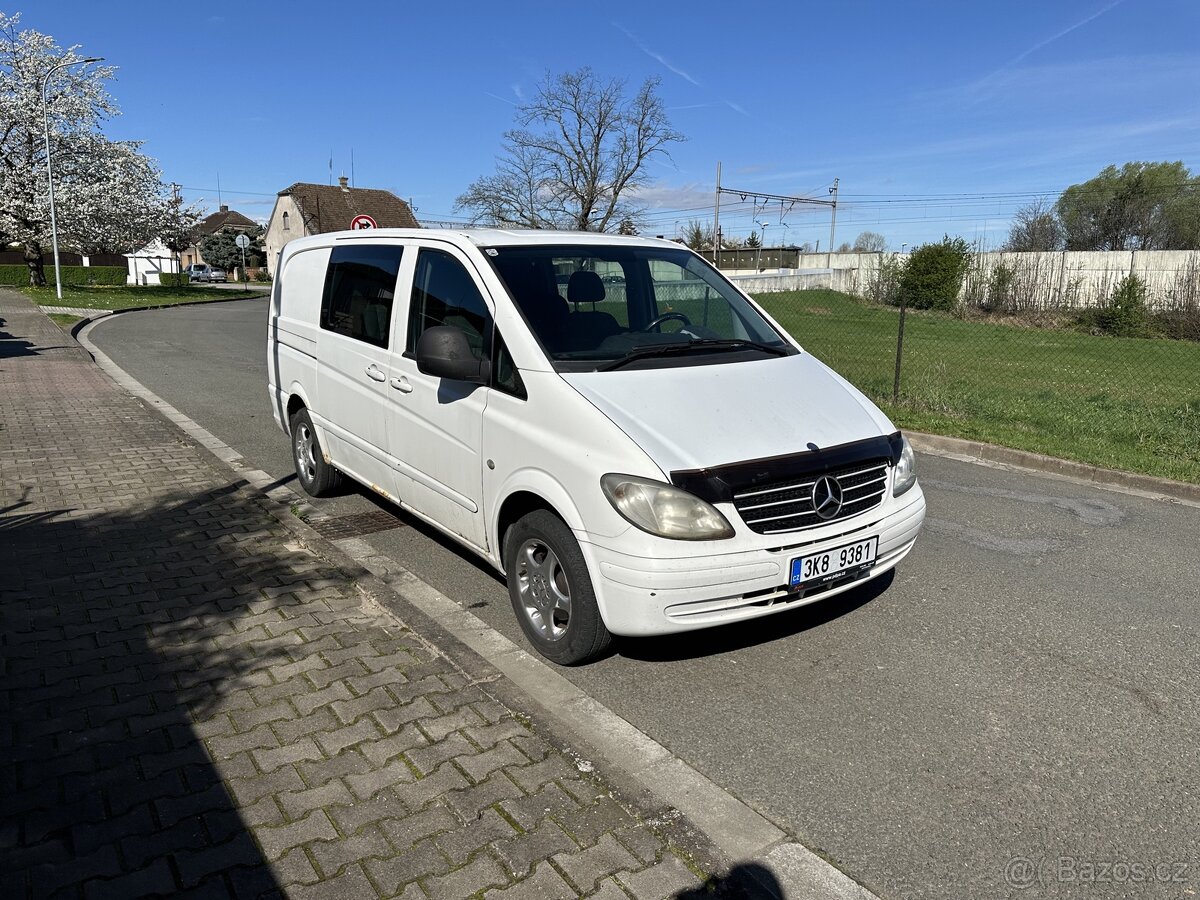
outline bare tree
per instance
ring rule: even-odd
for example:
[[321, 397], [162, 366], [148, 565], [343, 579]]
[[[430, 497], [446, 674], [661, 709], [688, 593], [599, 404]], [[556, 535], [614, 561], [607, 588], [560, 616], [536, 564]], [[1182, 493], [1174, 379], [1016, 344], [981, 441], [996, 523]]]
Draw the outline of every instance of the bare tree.
[[670, 125], [657, 91], [660, 79], [647, 79], [633, 97], [626, 98], [624, 80], [601, 81], [588, 66], [556, 77], [548, 74], [532, 100], [518, 107], [516, 119], [520, 127], [506, 132], [496, 174], [475, 180], [456, 201], [456, 208], [470, 211], [475, 221], [530, 228], [556, 227], [588, 231], [607, 231], [616, 228], [624, 218], [636, 218], [640, 208], [628, 199], [630, 191], [649, 182], [643, 164], [656, 154], [668, 155], [667, 146], [686, 139]]
[[1054, 251], [1063, 249], [1066, 240], [1063, 228], [1052, 204], [1044, 198], [1039, 198], [1019, 209], [1014, 216], [1013, 223], [1003, 249], [1010, 252]]
[[882, 235], [878, 233], [870, 231], [864, 231], [856, 238], [852, 248], [853, 252], [881, 252], [886, 250], [887, 244], [886, 238]]

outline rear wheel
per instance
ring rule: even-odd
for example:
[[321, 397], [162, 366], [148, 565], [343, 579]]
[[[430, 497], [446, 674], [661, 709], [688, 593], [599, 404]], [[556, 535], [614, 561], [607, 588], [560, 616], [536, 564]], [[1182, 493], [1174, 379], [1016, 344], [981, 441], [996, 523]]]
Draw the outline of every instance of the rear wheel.
[[310, 495], [316, 497], [326, 496], [338, 490], [342, 484], [342, 474], [330, 464], [326, 462], [307, 409], [300, 408], [292, 416], [290, 422], [292, 451], [296, 473], [302, 488]]
[[545, 658], [562, 665], [578, 665], [595, 659], [607, 651], [612, 639], [601, 618], [585, 560], [572, 532], [562, 520], [548, 510], [536, 510], [521, 518], [509, 529], [505, 542], [505, 561], [510, 597], [518, 622], [529, 641]]

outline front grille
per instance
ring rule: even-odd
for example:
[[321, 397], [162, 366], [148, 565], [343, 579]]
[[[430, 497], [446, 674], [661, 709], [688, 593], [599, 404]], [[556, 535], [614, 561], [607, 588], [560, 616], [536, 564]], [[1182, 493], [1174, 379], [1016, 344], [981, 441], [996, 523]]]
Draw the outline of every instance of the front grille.
[[[877, 507], [882, 501], [887, 487], [888, 459], [874, 459], [830, 471], [801, 477], [733, 494], [733, 503], [747, 526], [756, 533], [769, 534], [791, 532], [827, 524], [866, 512]], [[842, 491], [842, 504], [836, 514], [828, 518], [821, 518], [813, 507], [813, 487], [824, 475], [835, 479]]]

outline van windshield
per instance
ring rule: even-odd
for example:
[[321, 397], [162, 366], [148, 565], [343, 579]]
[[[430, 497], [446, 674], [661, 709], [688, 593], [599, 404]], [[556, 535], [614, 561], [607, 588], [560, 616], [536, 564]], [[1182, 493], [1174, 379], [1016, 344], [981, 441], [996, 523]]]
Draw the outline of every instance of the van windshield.
[[488, 258], [547, 354], [561, 372], [704, 364], [747, 360], [794, 354], [796, 349], [710, 265], [685, 249], [592, 244], [484, 247]]

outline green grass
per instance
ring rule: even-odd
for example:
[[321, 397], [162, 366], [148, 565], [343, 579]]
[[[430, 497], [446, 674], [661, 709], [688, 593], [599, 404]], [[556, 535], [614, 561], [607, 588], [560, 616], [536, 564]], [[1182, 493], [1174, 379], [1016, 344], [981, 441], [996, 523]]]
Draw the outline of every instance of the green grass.
[[22, 288], [23, 293], [40, 305], [91, 309], [114, 310], [148, 306], [163, 306], [194, 302], [234, 300], [261, 296], [269, 290], [269, 286], [252, 287], [248, 290], [229, 290], [196, 286], [80, 286], [64, 285], [62, 301], [58, 300], [53, 286], [37, 288], [33, 287]]
[[1159, 339], [1124, 338], [958, 319], [950, 314], [910, 311], [906, 317], [899, 403], [891, 402], [899, 311], [831, 291], [819, 290], [762, 295], [756, 299], [809, 350], [869, 395], [901, 427], [988, 442], [1117, 469], [1200, 483], [1200, 343]]
[[74, 315], [51, 313], [48, 317], [65, 330], [70, 330], [74, 325], [83, 320], [79, 317]]

